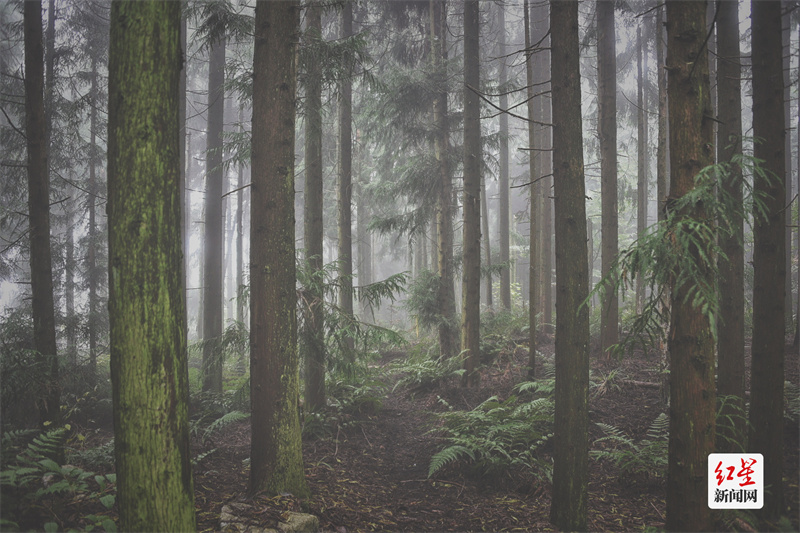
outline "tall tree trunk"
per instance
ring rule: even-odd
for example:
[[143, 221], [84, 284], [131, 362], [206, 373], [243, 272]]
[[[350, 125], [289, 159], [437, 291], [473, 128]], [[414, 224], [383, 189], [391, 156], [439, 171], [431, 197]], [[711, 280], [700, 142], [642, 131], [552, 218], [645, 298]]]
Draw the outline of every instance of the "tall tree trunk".
[[304, 476], [299, 415], [299, 379], [297, 347], [294, 199], [294, 159], [296, 72], [295, 60], [299, 31], [299, 1], [274, 2], [261, 0], [256, 3], [253, 94], [250, 279], [251, 283], [251, 320], [250, 337], [251, 359], [251, 418], [252, 422], [250, 491], [274, 495], [287, 492], [301, 498], [309, 497], [309, 490]]
[[587, 526], [588, 470], [589, 317], [587, 306], [582, 305], [588, 295], [585, 194], [583, 163], [578, 24], [578, 2], [551, 1], [551, 72], [553, 119], [553, 155], [556, 243], [556, 307], [554, 451], [553, 490], [550, 519], [560, 529], [567, 531], [584, 531]]
[[769, 176], [755, 175], [754, 180], [754, 192], [763, 194], [764, 217], [755, 212], [754, 235], [754, 259], [753, 316], [750, 420], [748, 449], [764, 455], [764, 484], [767, 492], [760, 515], [766, 518], [776, 518], [783, 512], [783, 412], [785, 321], [785, 281], [786, 273], [785, 252], [785, 184], [783, 82], [781, 52], [781, 4], [777, 2], [753, 2], [752, 7], [752, 56], [762, 59], [753, 63], [753, 136], [763, 141], [755, 144], [754, 157], [760, 159]]
[[224, 118], [224, 79], [226, 39], [224, 37], [212, 44], [209, 53], [208, 122], [206, 159], [205, 234], [203, 292], [203, 390], [215, 393], [222, 393], [222, 356], [219, 341], [222, 334], [223, 318], [223, 277], [224, 235], [222, 201], [224, 172], [223, 166], [222, 142]]
[[[244, 266], [243, 261], [243, 245], [244, 229], [243, 224], [244, 212], [244, 173], [245, 163], [239, 163], [237, 173], [237, 198], [236, 221], [236, 245], [237, 249], [236, 262], [236, 293], [235, 295], [237, 304], [236, 320], [241, 323], [244, 321], [245, 309], [243, 294], [243, 270]], [[239, 114], [239, 133], [244, 135], [244, 105], [240, 103]]]
[[[178, 90], [179, 94], [178, 104], [179, 122], [179, 183], [181, 214], [181, 221], [180, 234], [182, 246], [182, 277], [184, 281], [184, 287], [188, 287], [188, 259], [189, 255], [188, 222], [187, 214], [191, 208], [188, 204], [187, 180], [187, 121], [186, 117], [187, 97], [186, 85], [187, 79], [187, 49], [188, 40], [186, 3], [181, 0], [181, 22], [180, 29], [181, 65]], [[184, 291], [184, 302], [187, 312], [183, 314], [184, 322], [183, 326], [187, 340], [188, 338], [188, 291]]]
[[[347, 69], [340, 84], [338, 105], [339, 145], [338, 185], [337, 193], [338, 213], [338, 255], [340, 279], [339, 305], [344, 315], [349, 319], [353, 319], [353, 285], [352, 276], [353, 272], [352, 249], [352, 89], [351, 70]], [[345, 1], [341, 14], [341, 24], [340, 39], [346, 39], [353, 35], [353, 7], [351, 1]], [[349, 359], [353, 357], [354, 342], [352, 337], [348, 336], [344, 340]]]
[[448, 162], [449, 140], [446, 63], [447, 59], [447, 48], [446, 44], [447, 26], [446, 18], [447, 6], [446, 1], [431, 0], [429, 5], [432, 13], [431, 20], [432, 58], [437, 84], [437, 90], [433, 100], [433, 117], [436, 133], [434, 140], [434, 151], [437, 162], [438, 184], [436, 211], [438, 231], [438, 260], [437, 265], [439, 280], [437, 299], [437, 305], [440, 318], [438, 329], [440, 356], [446, 359], [455, 356], [458, 349], [456, 327], [456, 307], [454, 287], [453, 228], [453, 188], [451, 171]]
[[[666, 528], [670, 531], [706, 531], [714, 529], [707, 503], [706, 462], [709, 454], [714, 450], [715, 420], [714, 343], [708, 316], [688, 298], [689, 287], [684, 284], [671, 288], [671, 323], [669, 337], [670, 367], [670, 422]], [[705, 1], [691, 2], [667, 0], [667, 28], [668, 32], [667, 67], [670, 73], [669, 93], [670, 115], [670, 159], [672, 174], [670, 198], [677, 199], [691, 192], [698, 172], [713, 161], [713, 139], [707, 53], [703, 43], [707, 34]], [[674, 216], [702, 221], [707, 219], [701, 205]], [[713, 283], [710, 272], [698, 272], [698, 283]], [[707, 256], [711, 251], [694, 248], [695, 257]]]
[[43, 38], [41, 4], [37, 1], [24, 2], [23, 18], [25, 57], [25, 119], [26, 131], [31, 284], [34, 343], [42, 374], [42, 388], [36, 392], [36, 403], [41, 424], [49, 423], [58, 424], [61, 418], [59, 410], [60, 400], [59, 370], [57, 353], [50, 236], [49, 189], [48, 169], [49, 145], [46, 138], [46, 124], [44, 104]]
[[88, 238], [89, 242], [87, 253], [88, 287], [88, 299], [89, 373], [90, 384], [94, 385], [96, 381], [98, 341], [98, 319], [99, 311], [98, 292], [100, 280], [97, 270], [97, 251], [98, 241], [96, 217], [96, 202], [98, 194], [98, 187], [96, 173], [99, 151], [96, 141], [98, 124], [97, 125], [98, 86], [97, 82], [98, 72], [96, 59], [92, 57], [91, 66], [91, 78], [90, 137], [90, 151], [88, 160], [89, 170], [88, 199]]
[[109, 306], [117, 494], [121, 531], [192, 531], [196, 528], [188, 423], [188, 363], [184, 316], [186, 312], [182, 271], [181, 214], [179, 179], [179, 66], [181, 62], [180, 25], [180, 3], [166, 2], [116, 2], [112, 4], [109, 62], [109, 123], [108, 130]]
[[[784, 178], [785, 188], [786, 212], [791, 218], [793, 200], [792, 181], [792, 165], [791, 120], [791, 60], [792, 56], [791, 45], [791, 11], [797, 7], [795, 3], [787, 0], [782, 0], [782, 39], [783, 101], [784, 123], [786, 130], [784, 137], [785, 179]], [[791, 332], [793, 327], [793, 318], [792, 257], [792, 233], [794, 229], [790, 224], [786, 224], [785, 231], [785, 317], [786, 333]]]
[[523, 7], [523, 14], [526, 56], [526, 88], [528, 124], [529, 172], [530, 185], [529, 246], [529, 344], [528, 375], [531, 379], [535, 377], [536, 354], [538, 339], [538, 315], [540, 307], [540, 286], [539, 277], [541, 266], [541, 237], [539, 212], [541, 208], [540, 194], [539, 169], [538, 161], [542, 156], [537, 150], [542, 144], [536, 140], [536, 121], [535, 106], [541, 102], [535, 98], [533, 66], [535, 52], [532, 48], [530, 10], [528, 0], [524, 0]]
[[[503, 309], [511, 310], [510, 241], [510, 205], [509, 172], [509, 152], [508, 141], [509, 133], [508, 116], [505, 112], [499, 116], [499, 174], [498, 178], [499, 198], [499, 237], [500, 259], [502, 266], [500, 273], [500, 298]], [[501, 59], [499, 77], [501, 92], [499, 99], [499, 108], [508, 109], [508, 99], [506, 86], [508, 82], [508, 77], [506, 61], [506, 35], [505, 8], [501, 3], [497, 3], [499, 32], [498, 41], [499, 56]]]
[[78, 318], [75, 313], [75, 241], [74, 237], [75, 231], [75, 208], [72, 201], [65, 202], [66, 214], [66, 225], [67, 237], [65, 245], [65, 315], [66, 342], [67, 359], [73, 368], [77, 365], [77, 344]]
[[[597, 3], [598, 46], [598, 110], [601, 175], [601, 276], [605, 278], [609, 273], [618, 253], [618, 209], [617, 164], [616, 53], [615, 45], [616, 37], [614, 22], [614, 2], [610, 0], [602, 0]], [[619, 309], [618, 290], [610, 283], [602, 294], [601, 329], [601, 352], [606, 360], [610, 360], [610, 349], [619, 343]]]
[[[646, 82], [645, 78], [647, 71], [646, 55], [643, 60], [643, 44], [641, 36], [641, 26], [637, 30], [637, 103], [638, 125], [637, 146], [637, 239], [643, 238], [647, 227], [647, 170], [649, 165], [647, 154], [647, 114], [644, 91]], [[644, 272], [639, 272], [636, 278], [636, 306], [637, 314], [641, 314], [644, 308], [645, 294], [645, 285], [643, 279]]]
[[669, 192], [668, 153], [668, 128], [667, 85], [667, 70], [665, 66], [664, 11], [665, 7], [661, 6], [657, 10], [656, 33], [656, 42], [658, 82], [658, 134], [656, 162], [657, 182], [657, 221], [664, 221], [666, 212], [666, 199]]
[[493, 278], [491, 271], [492, 264], [491, 259], [490, 233], [489, 222], [489, 216], [487, 196], [486, 189], [487, 191], [485, 176], [482, 175], [481, 184], [481, 205], [482, 215], [481, 219], [482, 225], [482, 241], [484, 245], [485, 261], [487, 274], [485, 280], [485, 302], [487, 309], [492, 310], [493, 306], [492, 288]]
[[[718, 323], [718, 395], [725, 397], [721, 412], [722, 418], [731, 422], [717, 428], [717, 450], [721, 452], [737, 452], [742, 451], [746, 435], [745, 413], [744, 290], [744, 279], [743, 220], [740, 214], [732, 213], [730, 223], [734, 233], [720, 236], [720, 246], [727, 259], [718, 259], [719, 276], [720, 316]], [[717, 76], [718, 124], [717, 143], [720, 163], [731, 162], [734, 157], [742, 154], [741, 78], [742, 74], [739, 44], [739, 12], [737, 2], [720, 2], [717, 17], [717, 37], [718, 59]], [[742, 174], [740, 165], [730, 164], [730, 174], [720, 185], [735, 204], [741, 206], [743, 201]]]
[[[304, 289], [305, 299], [302, 342], [305, 360], [305, 404], [308, 411], [316, 411], [325, 407], [325, 381], [326, 359], [324, 339], [324, 307], [322, 280], [317, 277], [323, 268], [323, 183], [321, 75], [321, 65], [318, 57], [311, 57], [308, 66], [305, 101], [305, 165], [304, 226], [305, 260], [313, 281]], [[321, 40], [321, 21], [322, 7], [317, 1], [308, 6], [306, 34], [311, 42]]]
[[480, 102], [478, 94], [480, 87], [479, 47], [480, 17], [479, 4], [477, 0], [465, 0], [464, 7], [464, 144], [463, 223], [463, 268], [461, 349], [466, 355], [463, 385], [469, 387], [478, 385], [480, 378], [478, 367], [480, 359], [480, 282], [481, 248], [480, 201], [482, 156], [481, 149]]
[[[357, 211], [356, 231], [357, 247], [357, 274], [359, 286], [363, 287], [372, 283], [372, 256], [371, 235], [367, 228], [370, 214], [367, 190], [369, 183], [369, 172], [362, 172], [363, 166], [364, 152], [361, 147], [360, 135], [357, 130], [355, 143], [356, 149], [356, 180], [358, 185], [356, 197]], [[374, 321], [374, 311], [367, 298], [360, 298], [360, 306], [361, 320], [366, 321], [368, 316]]]

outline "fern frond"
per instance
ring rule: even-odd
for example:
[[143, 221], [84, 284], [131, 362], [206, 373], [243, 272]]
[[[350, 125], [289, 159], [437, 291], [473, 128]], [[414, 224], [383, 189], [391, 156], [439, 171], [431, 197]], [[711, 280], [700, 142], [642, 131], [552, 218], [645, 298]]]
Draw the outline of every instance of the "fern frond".
[[435, 473], [449, 463], [468, 457], [472, 460], [475, 460], [475, 456], [472, 450], [464, 446], [454, 445], [446, 448], [437, 453], [432, 457], [428, 473], [428, 478], [432, 477]]

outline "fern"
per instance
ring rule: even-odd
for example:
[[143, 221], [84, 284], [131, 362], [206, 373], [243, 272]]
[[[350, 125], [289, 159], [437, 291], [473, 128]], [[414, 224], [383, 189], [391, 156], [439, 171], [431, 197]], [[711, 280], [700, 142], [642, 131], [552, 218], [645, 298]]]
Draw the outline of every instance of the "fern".
[[442, 433], [446, 446], [432, 457], [429, 467], [429, 478], [447, 465], [460, 461], [465, 461], [481, 474], [497, 474], [516, 469], [531, 471], [541, 477], [549, 478], [551, 474], [550, 464], [538, 457], [538, 450], [552, 436], [553, 403], [551, 398], [539, 398], [528, 401], [521, 400], [518, 396], [514, 395], [505, 400], [492, 396], [470, 411], [452, 411], [436, 414], [443, 422], [442, 429], [433, 430]]
[[619, 469], [620, 474], [633, 473], [641, 473], [661, 477], [665, 476], [667, 461], [669, 422], [667, 413], [660, 413], [649, 427], [645, 438], [637, 442], [626, 435], [619, 429], [612, 425], [601, 423], [595, 424], [605, 433], [605, 437], [595, 440], [595, 446], [602, 443], [610, 445], [610, 449], [594, 449], [590, 451], [590, 456], [597, 460], [608, 460], [614, 463]]
[[251, 415], [238, 411], [231, 411], [221, 416], [212, 422], [205, 430], [203, 434], [202, 441], [204, 442], [215, 432], [231, 424], [248, 418]]

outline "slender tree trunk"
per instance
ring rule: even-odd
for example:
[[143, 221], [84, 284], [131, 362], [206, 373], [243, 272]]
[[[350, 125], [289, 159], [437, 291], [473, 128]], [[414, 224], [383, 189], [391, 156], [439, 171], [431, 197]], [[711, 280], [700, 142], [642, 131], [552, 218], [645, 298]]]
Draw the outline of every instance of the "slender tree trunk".
[[[637, 100], [638, 116], [637, 183], [637, 238], [640, 239], [644, 237], [647, 225], [647, 170], [649, 165], [647, 154], [647, 113], [644, 95], [645, 78], [647, 71], [646, 56], [643, 60], [643, 43], [641, 37], [641, 26], [637, 30]], [[641, 314], [644, 308], [645, 294], [645, 285], [643, 279], [644, 272], [639, 272], [636, 278], [636, 306], [637, 314]]]
[[448, 162], [449, 140], [446, 63], [447, 59], [447, 48], [446, 44], [447, 26], [446, 18], [447, 6], [446, 1], [430, 0], [430, 9], [432, 13], [431, 20], [432, 59], [437, 83], [437, 90], [433, 100], [433, 119], [436, 131], [434, 139], [434, 151], [437, 162], [438, 184], [436, 211], [438, 231], [438, 258], [437, 265], [439, 280], [437, 303], [440, 319], [438, 329], [440, 356], [446, 359], [455, 356], [458, 349], [456, 327], [456, 308], [454, 287], [453, 230], [453, 188], [451, 171]]
[[491, 259], [490, 233], [489, 222], [489, 217], [486, 182], [485, 176], [482, 176], [481, 184], [482, 236], [482, 241], [484, 245], [485, 261], [487, 273], [485, 280], [485, 301], [487, 307], [491, 313], [493, 306], [492, 289], [493, 277], [491, 271], [492, 264]]
[[656, 36], [657, 68], [658, 74], [658, 131], [656, 173], [657, 171], [657, 220], [662, 222], [665, 218], [666, 199], [669, 192], [668, 155], [668, 119], [667, 96], [667, 70], [665, 66], [664, 13], [665, 7], [661, 6], [657, 9]]
[[[304, 226], [305, 257], [310, 275], [314, 277], [309, 286], [304, 288], [305, 298], [302, 345], [305, 353], [305, 404], [308, 411], [316, 411], [325, 407], [325, 384], [326, 358], [324, 340], [324, 308], [322, 280], [317, 278], [323, 269], [323, 182], [321, 72], [322, 67], [318, 57], [311, 57], [308, 66], [305, 101], [305, 165]], [[322, 8], [317, 1], [309, 5], [306, 17], [307, 23], [306, 33], [310, 42], [321, 40], [321, 22]]]
[[66, 310], [65, 325], [67, 341], [67, 359], [73, 368], [77, 365], [77, 344], [78, 318], [75, 313], [75, 242], [74, 238], [75, 230], [75, 208], [72, 202], [68, 201], [66, 204], [66, 225], [67, 237], [65, 245], [65, 304]]
[[[190, 209], [188, 203], [187, 180], [187, 123], [186, 114], [187, 50], [188, 37], [187, 26], [187, 16], [186, 3], [181, 0], [181, 22], [180, 29], [181, 65], [178, 90], [179, 94], [178, 104], [179, 122], [179, 183], [181, 214], [181, 221], [180, 234], [182, 246], [182, 275], [184, 287], [188, 287], [188, 259], [189, 255], [188, 222], [187, 214]], [[183, 326], [187, 340], [188, 338], [188, 291], [184, 291], [184, 304], [187, 311], [183, 316], [184, 320]]]
[[117, 494], [121, 531], [192, 531], [196, 528], [188, 423], [188, 363], [184, 316], [186, 312], [182, 268], [179, 142], [180, 3], [166, 2], [117, 2], [112, 4], [109, 63], [108, 184], [109, 248], [109, 306]]
[[98, 316], [99, 312], [98, 289], [100, 281], [97, 270], [97, 248], [98, 242], [96, 216], [96, 201], [98, 193], [96, 170], [99, 151], [96, 143], [98, 94], [97, 77], [97, 61], [93, 58], [91, 64], [91, 78], [90, 137], [90, 151], [88, 160], [89, 170], [88, 199], [88, 237], [89, 242], [87, 251], [88, 289], [88, 305], [89, 309], [88, 324], [89, 350], [89, 367], [90, 385], [94, 385], [96, 381], [98, 341]]
[[[720, 246], [727, 259], [718, 259], [719, 276], [720, 318], [718, 322], [718, 395], [724, 397], [721, 414], [723, 418], [731, 422], [717, 427], [717, 450], [721, 452], [738, 452], [744, 449], [746, 434], [745, 408], [744, 295], [744, 279], [743, 220], [740, 215], [732, 213], [730, 223], [734, 233], [720, 236]], [[739, 44], [739, 12], [737, 2], [720, 2], [717, 17], [718, 62], [717, 73], [718, 124], [717, 143], [720, 163], [725, 163], [742, 154], [741, 78], [742, 74]], [[730, 167], [731, 174], [720, 185], [736, 205], [742, 205], [743, 197], [741, 167], [733, 163]]]
[[528, 375], [531, 379], [535, 378], [535, 368], [538, 337], [538, 314], [540, 307], [540, 287], [539, 276], [541, 265], [541, 232], [536, 220], [540, 220], [539, 213], [541, 207], [539, 173], [537, 172], [540, 167], [537, 163], [542, 154], [536, 150], [542, 145], [536, 139], [535, 106], [541, 102], [534, 97], [534, 76], [533, 72], [534, 54], [532, 48], [531, 33], [530, 9], [528, 0], [523, 0], [524, 20], [526, 80], [527, 85], [526, 94], [527, 100], [529, 164], [530, 193], [529, 238], [530, 247], [529, 260], [529, 346]]
[[564, 531], [585, 531], [587, 526], [588, 469], [589, 316], [587, 307], [582, 305], [588, 295], [585, 194], [583, 163], [578, 24], [578, 2], [552, 1], [551, 6], [551, 46], [552, 60], [551, 73], [553, 116], [553, 155], [556, 243], [556, 291], [555, 388], [553, 493], [550, 514], [551, 522]]
[[[237, 307], [236, 320], [241, 323], [244, 321], [245, 313], [245, 304], [243, 296], [243, 288], [244, 284], [243, 275], [243, 255], [244, 229], [243, 224], [244, 212], [244, 163], [240, 163], [238, 167], [237, 176], [237, 199], [236, 222], [236, 245], [237, 249], [236, 262], [236, 297]], [[239, 133], [244, 135], [244, 105], [240, 103], [239, 116]]]
[[481, 236], [480, 213], [481, 168], [482, 161], [481, 148], [480, 105], [478, 92], [480, 88], [479, 45], [480, 17], [479, 4], [477, 0], [465, 0], [464, 7], [464, 165], [463, 203], [463, 269], [461, 350], [466, 353], [465, 370], [463, 377], [463, 386], [473, 387], [479, 384], [480, 377], [478, 370], [480, 359], [480, 249]]
[[[666, 529], [670, 531], [708, 531], [714, 529], [707, 503], [707, 457], [714, 449], [715, 427], [714, 343], [708, 316], [688, 298], [689, 286], [671, 287], [671, 323], [669, 337], [670, 369], [670, 421]], [[667, 0], [667, 27], [668, 33], [667, 64], [670, 74], [669, 92], [670, 112], [670, 155], [672, 174], [670, 197], [676, 199], [691, 192], [698, 172], [713, 161], [713, 138], [707, 55], [704, 43], [707, 34], [705, 1], [693, 2]], [[707, 219], [701, 205], [674, 215], [701, 221]], [[700, 282], [713, 283], [710, 272], [699, 272]], [[693, 249], [697, 257], [710, 254], [709, 250]]]
[[[614, 22], [614, 2], [610, 0], [602, 0], [597, 3], [598, 46], [598, 110], [601, 174], [601, 277], [607, 277], [618, 254], [618, 211], [617, 162], [616, 55], [615, 47], [616, 37]], [[619, 343], [619, 302], [617, 289], [610, 284], [602, 294], [601, 331], [601, 352], [607, 361], [611, 358], [610, 348]]]
[[[340, 279], [339, 305], [347, 319], [353, 319], [353, 284], [352, 279], [353, 271], [352, 248], [352, 79], [352, 71], [347, 70], [340, 84], [338, 105], [339, 121], [339, 159], [337, 196], [338, 210], [338, 255]], [[341, 14], [341, 24], [340, 39], [346, 39], [353, 35], [353, 2], [345, 1]], [[346, 336], [345, 343], [349, 358], [353, 357], [354, 342], [352, 337]]]
[[255, 7], [255, 30], [251, 182], [251, 246], [250, 250], [251, 308], [250, 346], [251, 350], [251, 417], [252, 423], [250, 493], [263, 492], [271, 496], [287, 492], [301, 498], [309, 497], [309, 490], [304, 476], [299, 415], [299, 379], [297, 347], [294, 199], [294, 156], [296, 77], [296, 51], [299, 34], [300, 7], [297, 1], [275, 2], [260, 0]]
[[223, 323], [223, 278], [224, 236], [222, 201], [224, 172], [223, 167], [222, 141], [224, 118], [224, 77], [226, 41], [224, 37], [212, 44], [209, 53], [208, 121], [206, 160], [205, 235], [203, 291], [203, 390], [215, 393], [222, 393], [222, 355], [219, 345]]
[[752, 7], [752, 56], [763, 59], [753, 62], [753, 136], [763, 141], [755, 144], [754, 157], [763, 161], [768, 178], [757, 174], [754, 178], [754, 192], [763, 194], [764, 216], [754, 213], [754, 253], [753, 322], [750, 417], [748, 449], [764, 455], [764, 483], [767, 494], [760, 514], [765, 518], [776, 518], [783, 513], [783, 416], [785, 317], [785, 281], [786, 273], [785, 252], [785, 184], [783, 82], [781, 52], [781, 4], [777, 2], [753, 2]]
[[60, 422], [60, 388], [55, 326], [55, 317], [50, 239], [49, 187], [48, 170], [49, 145], [46, 138], [46, 122], [44, 104], [44, 80], [42, 18], [40, 1], [25, 2], [23, 15], [25, 58], [25, 122], [26, 128], [31, 285], [34, 334], [34, 343], [42, 373], [42, 388], [35, 393], [40, 424]]
[[[782, 37], [783, 101], [784, 123], [786, 130], [784, 138], [785, 178], [785, 192], [787, 220], [791, 219], [792, 207], [794, 200], [792, 188], [792, 164], [791, 121], [791, 59], [792, 55], [791, 48], [791, 11], [797, 7], [795, 3], [787, 0], [782, 0]], [[793, 308], [792, 267], [792, 233], [795, 229], [788, 223], [785, 228], [785, 321], [787, 334], [793, 330]]]
[[[502, 266], [500, 273], [500, 298], [503, 309], [511, 310], [510, 244], [510, 205], [509, 172], [509, 152], [508, 141], [509, 133], [508, 116], [505, 112], [499, 116], [499, 174], [498, 178], [499, 198], [499, 237], [500, 259]], [[508, 82], [508, 77], [506, 61], [506, 36], [505, 7], [501, 4], [497, 4], [499, 32], [498, 41], [499, 55], [501, 59], [499, 77], [501, 92], [499, 99], [499, 105], [501, 109], [508, 109], [508, 99], [506, 86]]]

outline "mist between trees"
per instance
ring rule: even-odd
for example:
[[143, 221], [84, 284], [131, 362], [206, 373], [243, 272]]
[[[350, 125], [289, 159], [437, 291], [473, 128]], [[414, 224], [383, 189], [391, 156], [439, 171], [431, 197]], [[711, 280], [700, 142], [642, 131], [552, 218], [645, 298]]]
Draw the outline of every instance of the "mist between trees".
[[[290, 493], [301, 499], [314, 498], [304, 471], [302, 440], [359, 400], [359, 393], [385, 393], [387, 377], [375, 371], [386, 352], [406, 355], [400, 385], [455, 379], [464, 390], [485, 391], [492, 343], [512, 342], [526, 352], [520, 364], [529, 386], [553, 401], [547, 429], [536, 442], [553, 441], [547, 456], [551, 524], [563, 530], [588, 530], [591, 369], [614, 367], [621, 360], [651, 356], [660, 370], [664, 417], [668, 417], [663, 525], [667, 530], [715, 530], [729, 524], [706, 508], [706, 456], [714, 451], [763, 453], [767, 504], [753, 517], [758, 527], [775, 527], [797, 510], [797, 484], [786, 485], [784, 463], [784, 423], [797, 430], [797, 349], [800, 330], [798, 175], [798, 52], [800, 13], [797, 2], [598, 1], [442, 0], [124, 2], [49, 0], [0, 3], [0, 301], [3, 528], [70, 526], [64, 516], [51, 520], [23, 508], [45, 509], [30, 475], [51, 470], [110, 505], [92, 520], [106, 529], [196, 529], [191, 443], [202, 432], [250, 418], [249, 495]], [[113, 479], [92, 490], [78, 472], [57, 470], [75, 460], [88, 430], [114, 429]], [[431, 474], [455, 460], [481, 461], [475, 448], [441, 450]]]

